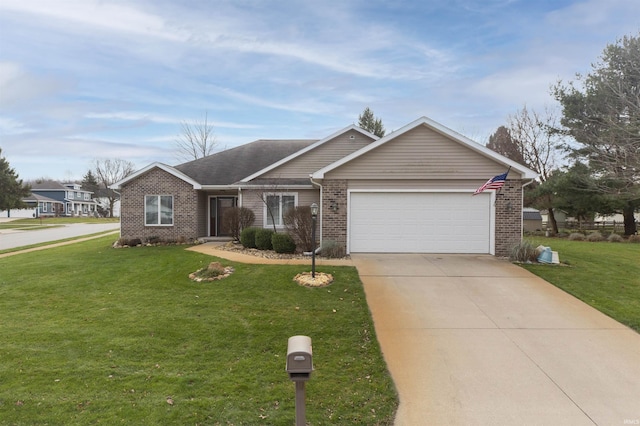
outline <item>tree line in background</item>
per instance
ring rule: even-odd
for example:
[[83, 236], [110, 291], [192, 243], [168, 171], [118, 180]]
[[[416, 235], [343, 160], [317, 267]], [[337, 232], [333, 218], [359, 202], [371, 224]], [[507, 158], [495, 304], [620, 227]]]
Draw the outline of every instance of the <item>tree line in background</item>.
[[[508, 118], [506, 126], [502, 126], [489, 138], [488, 147], [540, 173], [540, 180], [525, 188], [525, 204], [548, 210], [550, 231], [557, 234], [558, 228], [553, 211], [559, 209], [581, 220], [592, 220], [596, 214], [607, 215], [622, 213], [624, 220], [624, 231], [627, 236], [638, 232], [634, 214], [640, 207], [640, 34], [633, 36], [626, 36], [605, 48], [601, 56], [587, 75], [577, 75], [575, 80], [567, 83], [559, 81], [552, 88], [552, 94], [561, 106], [562, 113], [559, 117], [549, 110], [542, 112], [532, 111], [524, 107]], [[563, 158], [569, 163], [561, 167], [558, 161]]]
[[[487, 147], [538, 172], [540, 179], [525, 188], [525, 204], [549, 211], [549, 226], [552, 233], [559, 232], [553, 209], [559, 209], [580, 220], [588, 220], [596, 214], [607, 215], [623, 213], [625, 235], [638, 233], [634, 214], [640, 207], [640, 33], [635, 36], [626, 36], [605, 48], [601, 56], [587, 75], [577, 75], [575, 81], [556, 83], [550, 91], [561, 106], [561, 116], [548, 109], [536, 111], [524, 107], [508, 117], [506, 125], [499, 127], [489, 138]], [[112, 216], [114, 204], [119, 195], [108, 187], [135, 171], [134, 163], [120, 159], [96, 159], [82, 180], [83, 188], [108, 199], [108, 212]], [[202, 121], [182, 122], [181, 133], [175, 141], [178, 156], [189, 161], [212, 154], [217, 144], [212, 125], [206, 113]], [[29, 192], [29, 185], [23, 183], [5, 159], [0, 156], [0, 210], [24, 207], [21, 201]], [[379, 137], [384, 137], [385, 131], [382, 121], [367, 106], [358, 118], [358, 126]], [[569, 160], [566, 165], [559, 165], [562, 159]]]

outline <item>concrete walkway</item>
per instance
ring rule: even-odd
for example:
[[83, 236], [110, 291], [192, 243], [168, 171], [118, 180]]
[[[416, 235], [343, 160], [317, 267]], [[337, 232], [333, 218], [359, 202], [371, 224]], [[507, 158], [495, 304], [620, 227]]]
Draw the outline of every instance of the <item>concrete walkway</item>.
[[396, 418], [397, 425], [640, 425], [640, 335], [525, 270], [492, 256], [434, 255], [385, 255], [351, 255], [363, 282], [379, 342], [400, 396], [400, 406]]

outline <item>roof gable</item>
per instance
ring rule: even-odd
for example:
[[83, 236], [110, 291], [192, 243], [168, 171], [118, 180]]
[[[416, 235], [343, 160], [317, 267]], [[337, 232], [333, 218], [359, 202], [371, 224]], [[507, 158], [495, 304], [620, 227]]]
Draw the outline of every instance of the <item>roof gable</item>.
[[194, 189], [201, 189], [201, 185], [199, 183], [183, 173], [176, 169], [163, 163], [155, 162], [135, 172], [121, 180], [109, 186], [110, 189], [120, 189], [124, 185], [141, 176], [153, 169], [158, 168], [188, 183], [192, 185]]
[[336, 169], [361, 157], [377, 148], [397, 139], [413, 130], [423, 126], [443, 136], [452, 142], [460, 144], [461, 146], [479, 154], [487, 159], [507, 167], [511, 167], [515, 171], [519, 173], [523, 179], [534, 179], [539, 175], [532, 170], [489, 149], [442, 125], [426, 117], [422, 117], [394, 132], [393, 132], [363, 148], [313, 173], [312, 176], [315, 179], [323, 179], [326, 174]]
[[[309, 153], [317, 148], [322, 146], [342, 135], [346, 134], [352, 131], [355, 131], [374, 141], [380, 138], [355, 125], [350, 125], [306, 147], [305, 148], [295, 152], [279, 161], [275, 162], [260, 170], [259, 170], [241, 180], [245, 183], [257, 178], [304, 155]], [[309, 170], [305, 172], [307, 175], [314, 170]]]

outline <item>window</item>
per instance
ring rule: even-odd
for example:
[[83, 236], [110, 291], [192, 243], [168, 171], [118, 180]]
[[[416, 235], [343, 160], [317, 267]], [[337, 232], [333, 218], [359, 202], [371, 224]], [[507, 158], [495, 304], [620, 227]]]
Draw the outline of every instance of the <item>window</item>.
[[169, 195], [145, 195], [145, 225], [173, 225], [173, 196]]
[[84, 193], [84, 200], [90, 200], [90, 194], [88, 193]]
[[264, 208], [264, 226], [266, 227], [275, 225], [280, 227], [284, 225], [283, 217], [286, 212], [297, 205], [297, 194], [291, 193], [284, 193], [280, 194], [266, 194], [266, 204]]
[[80, 192], [76, 192], [75, 194], [75, 198], [77, 199], [81, 199], [82, 197], [81, 198], [81, 194]]

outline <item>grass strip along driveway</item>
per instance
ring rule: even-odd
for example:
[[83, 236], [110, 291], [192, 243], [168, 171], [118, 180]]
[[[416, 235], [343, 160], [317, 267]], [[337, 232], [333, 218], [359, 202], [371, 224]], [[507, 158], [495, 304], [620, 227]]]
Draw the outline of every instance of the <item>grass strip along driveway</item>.
[[113, 235], [67, 246], [0, 259], [0, 418], [6, 424], [232, 424], [239, 425], [294, 423], [294, 386], [284, 370], [288, 337], [299, 334], [312, 336], [315, 371], [307, 385], [307, 420], [312, 424], [392, 424], [398, 398], [379, 349], [361, 283], [354, 267], [319, 267], [320, 271], [334, 274], [334, 284], [323, 288], [303, 288], [291, 281], [295, 275], [310, 268], [302, 266], [235, 264], [222, 260], [236, 271], [222, 281], [197, 283], [188, 279], [188, 274], [208, 264], [213, 257], [185, 250], [185, 246], [145, 247], [126, 249], [112, 249]]
[[566, 239], [537, 237], [528, 239], [535, 245], [548, 246], [559, 253], [560, 261], [568, 266], [524, 264], [523, 267], [611, 317], [635, 330], [640, 332], [640, 244], [578, 241], [570, 241]]

